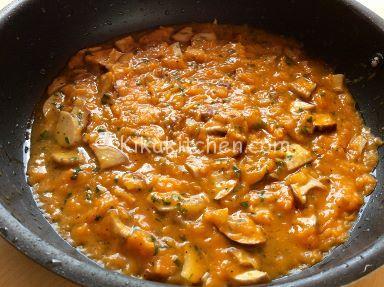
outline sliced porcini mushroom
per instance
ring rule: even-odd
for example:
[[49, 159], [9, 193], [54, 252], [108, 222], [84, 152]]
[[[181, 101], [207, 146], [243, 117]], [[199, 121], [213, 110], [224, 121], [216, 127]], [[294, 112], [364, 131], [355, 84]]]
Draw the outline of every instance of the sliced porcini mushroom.
[[78, 121], [79, 125], [80, 125], [81, 129], [84, 129], [86, 126], [88, 122], [88, 118], [89, 114], [88, 110], [80, 108], [81, 107], [76, 106], [72, 109], [71, 114], [75, 116]]
[[121, 176], [121, 182], [124, 188], [129, 191], [140, 191], [145, 189], [147, 185], [146, 184], [145, 180], [141, 175], [134, 173], [125, 173], [125, 174]]
[[348, 147], [347, 158], [353, 160], [358, 158], [363, 152], [368, 142], [366, 138], [365, 138], [361, 135], [355, 135], [350, 141], [348, 145]]
[[116, 234], [124, 238], [125, 238], [129, 237], [132, 233], [132, 229], [128, 226], [123, 223], [115, 213], [111, 212], [108, 215], [111, 221], [112, 231]]
[[208, 135], [225, 137], [224, 136], [227, 134], [228, 130], [228, 127], [225, 125], [221, 123], [217, 122], [207, 122], [205, 126], [205, 130]]
[[290, 111], [295, 114], [300, 113], [304, 111], [309, 111], [314, 109], [316, 105], [308, 103], [298, 99], [297, 99], [293, 102], [292, 102]]
[[136, 226], [130, 227], [123, 223], [116, 213], [110, 211], [107, 216], [110, 221], [110, 225], [112, 226], [112, 232], [117, 235], [125, 239], [126, 241], [126, 247], [130, 249], [133, 252], [137, 252], [140, 256], [144, 256], [148, 257], [153, 255], [156, 251], [155, 241], [157, 241], [156, 237], [149, 232], [140, 228]]
[[335, 74], [330, 76], [332, 77], [330, 78], [332, 87], [335, 92], [341, 92], [343, 91], [344, 83], [344, 75], [342, 74]]
[[91, 63], [98, 64], [107, 68], [109, 68], [119, 60], [119, 58], [124, 54], [122, 53], [116, 49], [112, 48], [113, 49], [103, 49], [95, 51], [85, 56], [85, 61]]
[[215, 193], [214, 200], [219, 200], [223, 198], [232, 192], [236, 186], [239, 180], [231, 178], [228, 175], [221, 172], [215, 172], [211, 174], [209, 178], [211, 183], [212, 183], [212, 188]]
[[215, 41], [217, 38], [215, 33], [211, 32], [201, 32], [203, 33], [199, 33], [195, 34], [192, 38], [192, 41], [199, 41], [203, 40], [208, 41]]
[[206, 208], [208, 203], [209, 203], [209, 199], [207, 195], [205, 193], [201, 193], [199, 194], [193, 195], [188, 197], [184, 197], [184, 198], [180, 205], [182, 209], [182, 211], [186, 211], [189, 214], [199, 214]]
[[198, 177], [204, 175], [207, 171], [209, 166], [207, 165], [208, 158], [199, 156], [190, 155], [187, 159], [185, 165], [185, 166], [189, 173], [191, 173], [194, 177]]
[[297, 200], [303, 205], [305, 204], [307, 200], [307, 196], [308, 192], [312, 189], [317, 188], [324, 190], [326, 190], [326, 186], [323, 184], [318, 180], [308, 175], [306, 176], [307, 180], [303, 183], [295, 183], [291, 184], [291, 187], [294, 195]]
[[78, 118], [71, 113], [64, 111], [60, 111], [56, 127], [55, 138], [58, 143], [63, 147], [70, 147], [78, 144], [81, 140], [81, 135], [82, 127], [80, 123]]
[[217, 125], [215, 126], [210, 126], [206, 128], [205, 129], [207, 134], [217, 136], [225, 136], [227, 133], [228, 132], [228, 128], [224, 126]]
[[334, 129], [335, 128], [337, 124], [333, 117], [329, 114], [316, 114], [312, 116], [313, 121], [313, 125], [316, 129], [321, 131], [326, 130]]
[[180, 43], [178, 42], [174, 42], [176, 43], [171, 44], [170, 47], [172, 51], [174, 56], [179, 58], [183, 56], [183, 54], [181, 50]]
[[241, 244], [248, 245], [255, 245], [260, 244], [265, 242], [266, 240], [265, 234], [262, 227], [254, 223], [250, 216], [244, 213], [238, 212], [231, 215], [228, 214], [228, 208], [223, 208], [225, 209], [220, 209], [206, 212], [205, 216], [206, 220], [212, 222], [219, 230], [222, 233], [231, 240]]
[[125, 53], [130, 52], [134, 47], [135, 42], [132, 36], [128, 36], [116, 41], [115, 44], [119, 51]]
[[195, 284], [199, 283], [201, 280], [206, 270], [202, 257], [199, 250], [195, 247], [190, 244], [189, 244], [185, 246], [184, 258], [184, 262], [181, 273], [181, 276], [190, 283]]
[[157, 210], [165, 212], [175, 210], [180, 206], [180, 202], [183, 200], [182, 199], [181, 195], [177, 192], [151, 192], [148, 196], [148, 200], [154, 205]]
[[312, 161], [313, 159], [311, 152], [301, 146], [297, 144], [291, 144], [288, 148], [285, 159], [284, 161], [289, 172], [290, 171], [294, 170]]
[[51, 156], [53, 161], [58, 164], [61, 165], [72, 165], [79, 164], [82, 159], [82, 154], [76, 151], [59, 151], [57, 152], [53, 152]]
[[65, 95], [61, 92], [56, 92], [48, 98], [45, 102], [43, 106], [43, 114], [46, 118], [51, 111], [59, 112], [64, 101]]
[[312, 93], [316, 88], [317, 84], [308, 79], [304, 77], [299, 77], [292, 83], [291, 84], [291, 88], [297, 93], [301, 96], [306, 99], [310, 97]]
[[236, 275], [232, 277], [232, 280], [241, 285], [247, 285], [260, 283], [269, 281], [269, 277], [267, 273], [257, 270], [251, 270]]
[[259, 264], [260, 265], [257, 259], [253, 257], [247, 252], [243, 250], [233, 247], [232, 247], [227, 250], [232, 254], [233, 254], [236, 259], [241, 266], [248, 267], [259, 268]]
[[249, 185], [255, 184], [256, 183], [260, 181], [265, 177], [268, 172], [268, 166], [271, 164], [272, 160], [267, 158], [262, 158], [255, 160], [254, 160], [249, 156], [245, 156], [241, 161], [239, 167], [241, 171], [241, 176], [243, 181]]
[[96, 144], [92, 144], [91, 148], [95, 154], [99, 163], [100, 168], [102, 169], [106, 169], [117, 166], [121, 165], [127, 162], [128, 160], [127, 156], [119, 149], [113, 146], [108, 145]]
[[184, 27], [184, 28], [180, 30], [176, 33], [172, 35], [172, 39], [179, 42], [186, 42], [190, 41], [193, 35], [193, 31], [192, 27]]

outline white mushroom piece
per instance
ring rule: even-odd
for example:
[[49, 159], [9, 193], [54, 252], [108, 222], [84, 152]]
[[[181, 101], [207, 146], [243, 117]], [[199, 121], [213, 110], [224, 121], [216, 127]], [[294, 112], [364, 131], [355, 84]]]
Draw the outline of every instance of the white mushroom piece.
[[82, 130], [82, 126], [79, 121], [79, 119], [73, 114], [66, 111], [60, 111], [56, 127], [55, 138], [58, 143], [63, 147], [71, 147], [76, 145], [80, 143], [82, 136], [81, 134]]
[[128, 161], [128, 159], [124, 152], [123, 152], [119, 149], [113, 146], [109, 145], [97, 144], [92, 144], [91, 148], [95, 154], [99, 163], [100, 168], [102, 169], [106, 169], [124, 164]]
[[304, 98], [307, 99], [311, 96], [312, 92], [316, 89], [317, 84], [308, 79], [304, 77], [300, 77], [295, 80], [295, 81], [291, 83], [291, 88], [297, 93]]
[[58, 152], [53, 152], [51, 157], [54, 162], [60, 165], [74, 165], [79, 163], [83, 158], [82, 154], [76, 151], [56, 151]]
[[296, 99], [296, 100], [292, 102], [290, 110], [293, 114], [297, 114], [302, 112], [305, 111], [310, 111], [314, 109], [316, 105], [308, 103], [298, 99]]
[[208, 41], [215, 41], [217, 38], [215, 34], [216, 33], [210, 32], [201, 32], [203, 33], [199, 33], [195, 34], [192, 38], [192, 41], [199, 41], [203, 40]]
[[228, 251], [229, 252], [234, 255], [234, 256], [240, 265], [246, 267], [252, 267], [256, 269], [259, 268], [260, 265], [257, 259], [253, 257], [248, 253], [246, 251], [233, 247], [231, 247], [227, 249]]
[[266, 241], [266, 238], [262, 227], [255, 224], [252, 220], [247, 214], [239, 212], [229, 215], [228, 212], [228, 208], [225, 208], [212, 211], [207, 211], [205, 214], [205, 219], [210, 222], [214, 224], [224, 235], [233, 241], [241, 244], [248, 245], [255, 245], [263, 243]]
[[203, 276], [206, 271], [206, 268], [201, 255], [197, 249], [193, 246], [191, 244], [187, 244], [185, 247], [184, 258], [184, 262], [181, 273], [181, 276], [190, 283], [195, 284], [200, 282]]
[[206, 208], [209, 201], [209, 198], [203, 193], [198, 194], [189, 196], [181, 196], [179, 192], [174, 191], [172, 192], [152, 192], [149, 194], [147, 199], [151, 202], [158, 211], [165, 212], [176, 210], [178, 210], [182, 212], [186, 212], [190, 214], [197, 214]]
[[295, 175], [294, 174], [294, 179], [298, 180], [297, 181], [296, 183], [291, 183], [291, 187], [294, 195], [301, 205], [305, 204], [307, 200], [307, 195], [309, 191], [316, 188], [319, 189], [326, 190], [326, 186], [323, 184], [318, 180], [309, 175], [305, 175], [305, 174], [301, 172]]
[[257, 270], [251, 270], [236, 275], [232, 277], [232, 280], [241, 285], [248, 285], [266, 282], [269, 281], [269, 277], [267, 273]]
[[317, 129], [321, 131], [326, 130], [334, 129], [335, 128], [337, 124], [333, 117], [329, 114], [316, 114], [312, 116], [313, 120], [313, 126]]
[[48, 98], [45, 102], [43, 106], [43, 113], [44, 117], [47, 117], [49, 113], [53, 111], [55, 112], [59, 112], [60, 110], [60, 108], [64, 101], [65, 95], [61, 92], [56, 92]]
[[134, 173], [125, 173], [125, 174], [121, 176], [121, 180], [120, 180], [124, 188], [128, 191], [141, 191], [145, 189], [147, 185], [144, 178], [140, 174]]
[[193, 32], [192, 27], [185, 27], [173, 35], [172, 34], [172, 39], [179, 42], [189, 42], [193, 35]]
[[215, 193], [214, 198], [215, 200], [219, 200], [223, 198], [232, 192], [236, 186], [238, 182], [238, 180], [233, 178], [228, 174], [220, 171], [216, 171], [210, 175], [209, 179], [212, 185], [212, 189]]
[[333, 74], [335, 75], [331, 75], [330, 80], [331, 80], [331, 84], [335, 92], [341, 92], [343, 91], [344, 81], [344, 75], [342, 74]]
[[195, 177], [199, 177], [205, 174], [207, 171], [209, 165], [207, 164], [208, 160], [208, 158], [204, 156], [198, 156], [190, 155], [187, 159], [185, 165], [185, 166], [189, 173]]
[[358, 158], [363, 152], [368, 142], [366, 138], [365, 138], [361, 135], [355, 135], [350, 141], [347, 148], [348, 150], [347, 154], [347, 158], [353, 160]]
[[163, 212], [175, 210], [179, 207], [182, 200], [182, 199], [181, 195], [177, 192], [151, 192], [148, 196], [148, 200], [152, 202], [152, 203], [158, 211], [162, 211]]
[[176, 42], [172, 44], [168, 47], [170, 47], [172, 51], [174, 56], [178, 58], [180, 58], [184, 55], [183, 54], [181, 50], [180, 43], [178, 42]]
[[297, 144], [291, 144], [288, 148], [285, 159], [284, 161], [289, 172], [290, 171], [294, 170], [312, 161], [313, 159], [311, 152], [301, 146]]
[[134, 48], [134, 44], [135, 42], [132, 36], [127, 36], [129, 37], [126, 37], [116, 41], [115, 44], [119, 51], [125, 53], [129, 52]]

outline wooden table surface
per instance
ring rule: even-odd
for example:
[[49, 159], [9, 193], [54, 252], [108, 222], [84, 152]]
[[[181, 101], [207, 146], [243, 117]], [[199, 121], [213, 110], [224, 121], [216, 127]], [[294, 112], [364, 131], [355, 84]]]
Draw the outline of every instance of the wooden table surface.
[[[53, 287], [75, 287], [76, 285], [60, 277], [38, 265], [21, 253], [19, 252], [4, 240], [0, 237], [0, 287]], [[384, 266], [356, 282], [352, 283], [348, 287], [384, 287]], [[384, 0], [358, 0], [376, 12], [384, 17]], [[10, 0], [0, 0], [0, 9], [7, 4]]]

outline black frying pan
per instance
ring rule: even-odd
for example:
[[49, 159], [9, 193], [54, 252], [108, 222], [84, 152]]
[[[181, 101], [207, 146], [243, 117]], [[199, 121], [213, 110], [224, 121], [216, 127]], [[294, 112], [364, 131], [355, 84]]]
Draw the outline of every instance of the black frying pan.
[[[105, 41], [116, 36], [161, 25], [212, 21], [215, 17], [220, 23], [250, 24], [273, 32], [292, 36], [305, 44], [306, 50], [332, 64], [337, 72], [346, 74], [349, 81], [349, 87], [357, 102], [364, 119], [375, 135], [384, 138], [384, 72], [381, 67], [382, 57], [380, 52], [384, 53], [384, 22], [375, 15], [352, 0], [248, 0], [215, 0], [211, 1], [173, 0], [120, 0], [17, 0], [0, 13], [0, 234], [28, 256], [49, 269], [75, 282], [89, 286], [159, 286], [164, 284], [134, 279], [100, 268], [61, 239], [44, 218], [37, 207], [25, 179], [23, 158], [28, 150], [24, 145], [34, 107], [44, 93], [45, 88], [64, 66], [69, 57], [79, 49]], [[377, 167], [378, 186], [365, 205], [347, 243], [334, 249], [322, 262], [299, 273], [274, 280], [270, 286], [338, 286], [363, 276], [384, 263], [384, 196], [383, 192], [384, 172], [384, 160]], [[383, 149], [379, 152], [381, 159], [384, 154]]]

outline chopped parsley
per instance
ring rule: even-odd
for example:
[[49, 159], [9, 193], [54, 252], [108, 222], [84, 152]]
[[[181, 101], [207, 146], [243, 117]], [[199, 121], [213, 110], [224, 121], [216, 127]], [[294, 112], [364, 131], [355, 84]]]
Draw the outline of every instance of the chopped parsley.
[[248, 208], [249, 207], [249, 203], [246, 201], [243, 202], [242, 203], [241, 201], [240, 206], [244, 208]]

